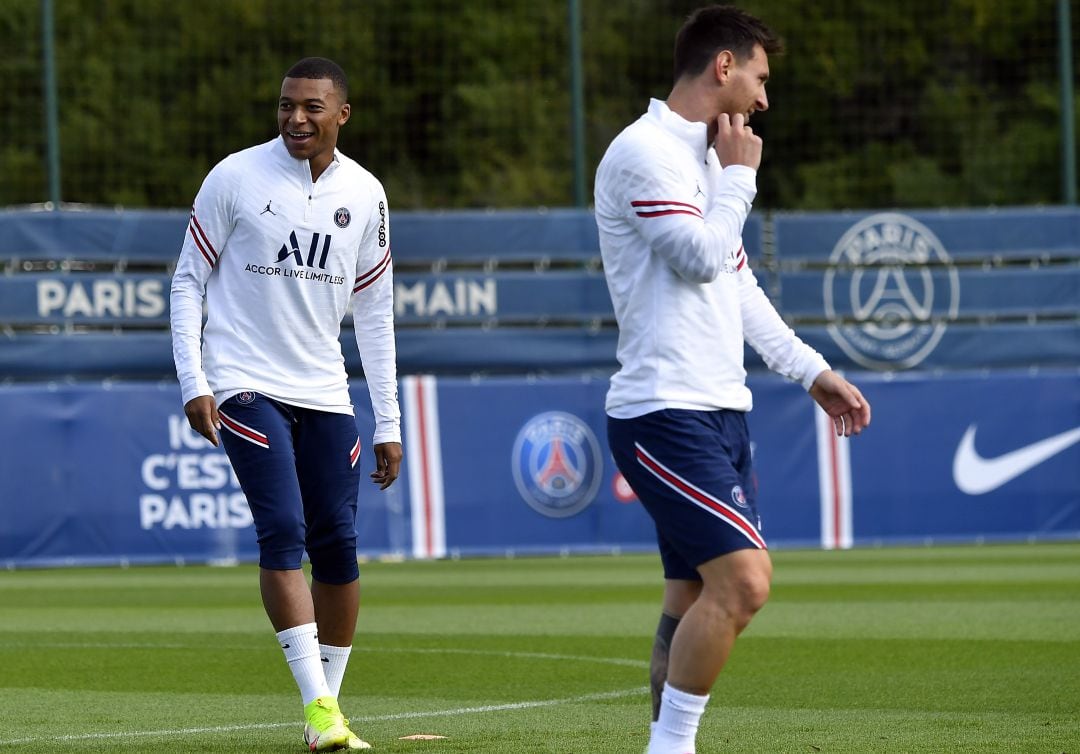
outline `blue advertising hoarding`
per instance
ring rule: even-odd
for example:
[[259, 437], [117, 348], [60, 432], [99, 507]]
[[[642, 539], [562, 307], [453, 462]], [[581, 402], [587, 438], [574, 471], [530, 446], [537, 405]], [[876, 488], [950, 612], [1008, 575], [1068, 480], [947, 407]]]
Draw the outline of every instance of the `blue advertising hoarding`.
[[[750, 377], [756, 404], [749, 417], [764, 534], [771, 546], [844, 546], [893, 542], [1080, 537], [1080, 373], [1068, 369], [1031, 372], [880, 375], [866, 372], [851, 375], [874, 407], [873, 425], [851, 441], [831, 438], [819, 411], [799, 386], [770, 375]], [[360, 554], [422, 557], [654, 548], [652, 524], [613, 465], [606, 441], [603, 405], [605, 378], [463, 378], [404, 377], [401, 382], [405, 459], [400, 480], [386, 492], [362, 486], [357, 526]], [[8, 566], [177, 561], [255, 561], [257, 552], [249, 511], [224, 455], [188, 429], [174, 383], [0, 386], [0, 562]], [[373, 423], [363, 382], [351, 385], [366, 468], [370, 467]]]

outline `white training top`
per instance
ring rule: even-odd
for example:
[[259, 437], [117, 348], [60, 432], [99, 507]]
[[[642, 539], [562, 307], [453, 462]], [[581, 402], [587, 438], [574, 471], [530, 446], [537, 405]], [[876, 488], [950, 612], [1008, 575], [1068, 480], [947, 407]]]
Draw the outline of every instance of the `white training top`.
[[[197, 195], [171, 287], [171, 320], [174, 358], [185, 404], [196, 396], [213, 394], [219, 405], [240, 391], [252, 390], [292, 405], [339, 413], [353, 414], [339, 336], [351, 299], [355, 333], [376, 421], [374, 444], [401, 441], [393, 321], [393, 286], [386, 198], [380, 182], [356, 162], [336, 151], [328, 169], [313, 183], [308, 161], [291, 158], [281, 138], [229, 155], [210, 171]], [[208, 317], [202, 329], [204, 298]]]
[[619, 328], [617, 357], [621, 367], [611, 380], [606, 402], [607, 414], [616, 418], [632, 418], [665, 408], [751, 410], [753, 398], [745, 383], [744, 338], [762, 357], [769, 368], [802, 383], [807, 390], [819, 374], [830, 367], [821, 355], [798, 339], [777, 313], [750, 269], [740, 235], [756, 192], [756, 171], [740, 164], [722, 168], [714, 149], [708, 144], [706, 123], [687, 121], [670, 110], [663, 101], [652, 100], [648, 112], [616, 136], [598, 167], [595, 184], [595, 211], [604, 269]]

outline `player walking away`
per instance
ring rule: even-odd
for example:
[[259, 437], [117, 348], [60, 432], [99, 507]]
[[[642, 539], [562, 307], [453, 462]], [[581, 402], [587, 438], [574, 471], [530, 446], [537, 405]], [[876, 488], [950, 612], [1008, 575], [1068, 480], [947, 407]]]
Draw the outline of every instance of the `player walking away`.
[[655, 521], [665, 578], [663, 608], [652, 655], [653, 721], [648, 754], [694, 753], [697, 728], [712, 687], [738, 635], [768, 598], [772, 568], [757, 513], [745, 414], [753, 407], [743, 364], [744, 338], [773, 370], [799, 381], [834, 420], [838, 436], [857, 434], [870, 422], [870, 408], [863, 396], [785, 325], [756, 282], [740, 239], [754, 197], [763, 141], [747, 125], [753, 112], [767, 110], [768, 55], [782, 51], [780, 41], [762, 21], [731, 6], [711, 6], [694, 12], [676, 36], [673, 87], [666, 102], [652, 100], [647, 112], [612, 141], [597, 171], [595, 209], [605, 272], [619, 326], [618, 369], [606, 398], [609, 440], [617, 465]]
[[[346, 76], [338, 64], [323, 58], [304, 58], [286, 72], [278, 104], [279, 138], [228, 156], [211, 170], [197, 195], [170, 292], [174, 356], [189, 424], [215, 445], [222, 442], [250, 505], [258, 537], [262, 602], [302, 695], [306, 720], [304, 738], [311, 751], [371, 748], [351, 732], [336, 702], [356, 627], [359, 599], [355, 523], [361, 452], [339, 339], [340, 324], [351, 303], [356, 336], [376, 422], [373, 442], [376, 470], [369, 476], [383, 490], [398, 477], [401, 457], [392, 302], [392, 273], [386, 200], [380, 181], [336, 149], [339, 130], [350, 117]], [[310, 587], [300, 567], [305, 550], [312, 566]], [[204, 300], [208, 311], [205, 329], [201, 329]]]

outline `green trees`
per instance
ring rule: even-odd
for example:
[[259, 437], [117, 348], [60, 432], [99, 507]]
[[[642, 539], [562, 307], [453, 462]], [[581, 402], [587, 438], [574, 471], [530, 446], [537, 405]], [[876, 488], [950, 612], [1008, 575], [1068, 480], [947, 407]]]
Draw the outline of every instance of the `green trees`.
[[[186, 207], [208, 168], [227, 153], [275, 136], [275, 101], [282, 72], [300, 56], [323, 55], [341, 61], [352, 79], [353, 119], [342, 133], [341, 148], [381, 177], [396, 208], [504, 207], [571, 204], [573, 195], [566, 1], [486, 0], [324, 0], [317, 4], [265, 0], [54, 0], [64, 201], [101, 205]], [[1060, 148], [1054, 8], [1049, 0], [820, 0], [754, 0], [743, 4], [766, 19], [787, 39], [788, 53], [772, 62], [771, 110], [753, 121], [767, 142], [759, 206], [787, 209], [1051, 203], [1060, 200]], [[698, 3], [681, 0], [582, 0], [588, 177], [611, 138], [670, 88], [670, 55], [675, 29]], [[0, 0], [0, 38], [10, 40], [0, 70], [11, 89], [7, 107], [0, 111], [0, 205], [40, 202], [47, 198], [41, 72], [41, 10], [38, 0]]]

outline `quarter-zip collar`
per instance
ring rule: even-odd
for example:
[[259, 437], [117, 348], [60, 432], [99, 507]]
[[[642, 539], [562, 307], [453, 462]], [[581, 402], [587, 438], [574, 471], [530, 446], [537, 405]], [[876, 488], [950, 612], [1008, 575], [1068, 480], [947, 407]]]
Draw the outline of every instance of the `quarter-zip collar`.
[[310, 221], [313, 214], [314, 199], [319, 187], [327, 185], [332, 175], [341, 164], [340, 153], [335, 147], [333, 159], [320, 176], [318, 181], [313, 181], [310, 160], [293, 158], [289, 153], [283, 138], [279, 136], [273, 144], [272, 151], [275, 157], [287, 171], [298, 171], [300, 176], [300, 182], [306, 198], [304, 213], [304, 221]]
[[665, 102], [654, 98], [649, 101], [648, 116], [662, 128], [689, 147], [699, 162], [705, 162], [709, 146], [707, 135], [707, 124], [700, 122], [690, 122], [670, 109]]
[[[290, 169], [300, 171], [305, 186], [310, 188], [318, 182], [312, 180], [310, 161], [306, 159], [296, 159], [290, 155], [282, 137], [278, 136], [273, 145], [273, 152], [276, 158]], [[340, 151], [335, 148], [332, 160], [320, 176], [320, 180], [332, 173], [340, 164]]]

